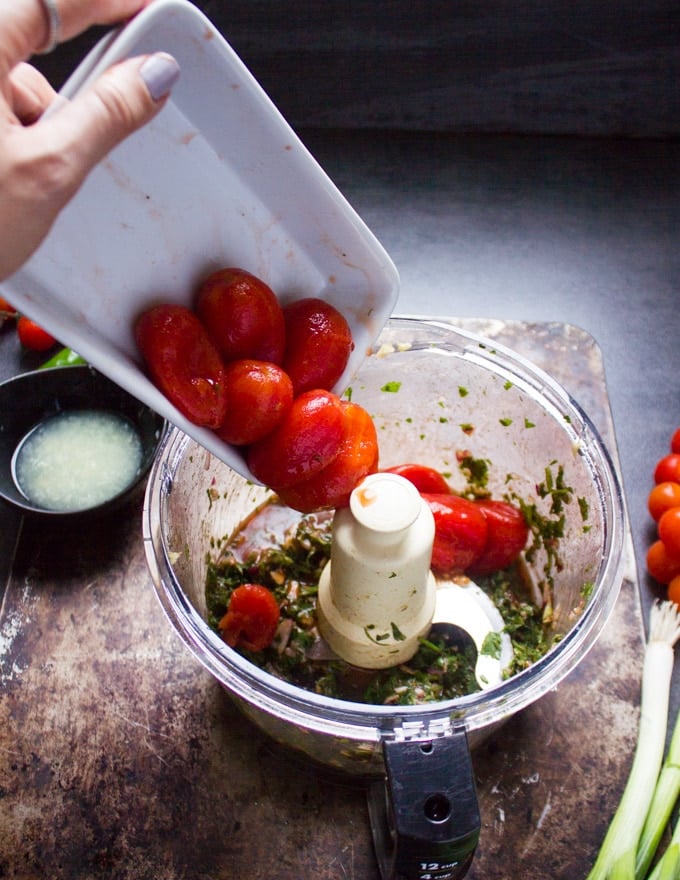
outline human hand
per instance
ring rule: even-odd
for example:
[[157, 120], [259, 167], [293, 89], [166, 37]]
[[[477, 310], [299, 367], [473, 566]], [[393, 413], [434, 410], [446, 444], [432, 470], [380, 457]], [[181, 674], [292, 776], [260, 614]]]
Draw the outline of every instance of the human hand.
[[75, 194], [92, 168], [125, 138], [159, 113], [180, 71], [175, 59], [164, 53], [126, 60], [110, 68], [89, 89], [58, 108], [58, 112], [42, 115], [57, 96], [47, 81], [26, 59], [48, 46], [55, 36], [53, 25], [58, 24], [58, 39], [66, 40], [96, 24], [109, 24], [129, 18], [153, 0], [57, 0], [58, 20], [50, 16], [50, 4], [44, 0], [0, 0], [0, 280], [10, 276], [26, 261], [43, 240], [59, 212]]

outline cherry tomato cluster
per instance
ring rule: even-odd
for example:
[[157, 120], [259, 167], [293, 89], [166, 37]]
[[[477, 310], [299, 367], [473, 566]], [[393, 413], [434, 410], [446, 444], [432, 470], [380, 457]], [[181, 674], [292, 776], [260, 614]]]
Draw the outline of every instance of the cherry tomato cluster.
[[55, 338], [33, 321], [25, 316], [19, 314], [15, 308], [2, 297], [0, 297], [0, 326], [7, 321], [15, 321], [17, 333], [21, 344], [26, 348], [33, 351], [42, 352], [49, 350], [56, 342]]
[[417, 464], [405, 464], [386, 469], [390, 472], [399, 474], [414, 484], [432, 511], [435, 523], [435, 533], [431, 566], [434, 573], [442, 578], [463, 574], [473, 577], [484, 575], [506, 568], [515, 562], [527, 543], [529, 529], [522, 512], [511, 503], [486, 498], [471, 500], [453, 492], [442, 474], [431, 467]]
[[657, 525], [658, 538], [650, 547], [647, 554], [647, 568], [651, 576], [661, 584], [666, 585], [668, 598], [680, 606], [680, 427], [671, 437], [670, 452], [657, 462], [654, 472], [654, 485], [648, 497], [648, 510]]
[[363, 477], [378, 468], [378, 442], [372, 419], [360, 406], [340, 399], [331, 390], [343, 373], [354, 345], [347, 320], [335, 307], [318, 298], [305, 298], [282, 306], [272, 289], [257, 277], [240, 268], [224, 268], [210, 275], [197, 289], [194, 308], [173, 304], [159, 304], [142, 313], [135, 324], [135, 339], [153, 382], [192, 423], [214, 430], [223, 441], [243, 448], [252, 475], [277, 492], [286, 505], [305, 513], [347, 505], [352, 490]]

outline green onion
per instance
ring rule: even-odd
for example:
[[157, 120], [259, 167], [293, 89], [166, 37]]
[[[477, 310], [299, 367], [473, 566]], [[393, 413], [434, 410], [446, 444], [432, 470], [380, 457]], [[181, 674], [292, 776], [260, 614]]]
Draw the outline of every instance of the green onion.
[[636, 873], [636, 855], [643, 828], [662, 765], [667, 726], [670, 686], [673, 667], [673, 648], [680, 635], [680, 613], [673, 602], [663, 602], [652, 607], [650, 618], [650, 632], [645, 651], [641, 687], [640, 718], [637, 743], [629, 776], [618, 807], [611, 822], [593, 867], [586, 880], [634, 880]]
[[85, 364], [86, 362], [82, 357], [70, 348], [62, 348], [52, 357], [40, 366], [41, 369], [47, 369], [55, 367], [77, 365]]
[[644, 880], [676, 802], [680, 794], [680, 713], [676, 719], [675, 726], [667, 755], [657, 782], [638, 846], [635, 875], [637, 880]]

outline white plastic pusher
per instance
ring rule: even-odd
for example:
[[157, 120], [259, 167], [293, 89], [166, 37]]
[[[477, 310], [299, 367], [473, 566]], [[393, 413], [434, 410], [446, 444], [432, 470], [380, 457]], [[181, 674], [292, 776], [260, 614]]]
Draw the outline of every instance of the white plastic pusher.
[[331, 558], [320, 578], [317, 610], [320, 633], [331, 649], [349, 663], [360, 667], [378, 669], [397, 665], [410, 659], [419, 647], [419, 638], [428, 632], [434, 615], [437, 589], [430, 567], [434, 529], [433, 515], [414, 485], [399, 475], [381, 472], [366, 477], [352, 494], [349, 507], [338, 510], [334, 516]]

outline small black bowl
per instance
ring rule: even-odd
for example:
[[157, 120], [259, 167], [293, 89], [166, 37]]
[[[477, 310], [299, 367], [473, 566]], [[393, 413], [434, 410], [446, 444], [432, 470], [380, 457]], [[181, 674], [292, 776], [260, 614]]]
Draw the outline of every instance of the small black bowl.
[[[61, 520], [103, 514], [118, 508], [132, 499], [145, 481], [164, 430], [165, 422], [162, 417], [87, 364], [36, 370], [21, 374], [0, 384], [0, 498], [24, 513]], [[51, 510], [33, 505], [17, 487], [12, 474], [12, 460], [18, 445], [32, 429], [49, 418], [63, 412], [74, 410], [97, 410], [116, 413], [128, 419], [137, 430], [142, 444], [142, 460], [135, 478], [123, 491], [96, 506], [72, 511]]]

